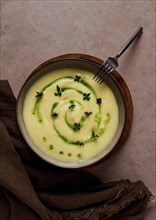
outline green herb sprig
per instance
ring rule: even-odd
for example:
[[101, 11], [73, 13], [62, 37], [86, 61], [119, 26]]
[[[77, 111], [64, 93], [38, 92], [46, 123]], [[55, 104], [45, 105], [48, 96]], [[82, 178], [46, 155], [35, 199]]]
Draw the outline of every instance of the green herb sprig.
[[80, 76], [76, 75], [74, 79], [74, 81], [80, 82], [81, 78]]
[[34, 96], [38, 99], [41, 99], [43, 95], [43, 92], [37, 92], [36, 90], [36, 96]]
[[92, 113], [93, 112], [84, 112], [87, 117], [89, 117]]
[[52, 113], [52, 117], [56, 118], [57, 116], [58, 118], [58, 113]]
[[102, 99], [100, 98], [99, 97], [96, 101], [97, 104], [102, 104]]
[[76, 141], [75, 144], [77, 145], [84, 146], [84, 145], [83, 141]]
[[90, 93], [83, 93], [83, 100], [85, 100], [89, 101], [90, 99]]
[[80, 130], [81, 126], [80, 123], [74, 123], [73, 128], [74, 131], [76, 131]]
[[56, 89], [57, 91], [54, 93], [56, 97], [57, 96], [61, 96], [62, 94], [63, 91], [64, 93], [64, 88], [61, 89], [57, 84]]

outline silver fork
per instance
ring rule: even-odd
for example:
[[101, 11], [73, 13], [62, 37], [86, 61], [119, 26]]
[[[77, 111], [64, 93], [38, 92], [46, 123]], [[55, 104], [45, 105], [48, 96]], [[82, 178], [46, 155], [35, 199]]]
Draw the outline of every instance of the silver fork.
[[108, 59], [102, 64], [100, 68], [97, 72], [93, 78], [96, 81], [100, 84], [110, 75], [113, 71], [114, 70], [118, 67], [118, 59], [127, 49], [131, 44], [143, 31], [143, 27], [139, 27], [133, 34], [129, 39], [121, 48], [115, 57], [108, 57]]

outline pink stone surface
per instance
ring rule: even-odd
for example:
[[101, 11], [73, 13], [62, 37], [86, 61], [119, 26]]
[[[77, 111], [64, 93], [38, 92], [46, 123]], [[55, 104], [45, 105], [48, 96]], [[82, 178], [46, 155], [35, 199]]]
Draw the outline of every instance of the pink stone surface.
[[[41, 63], [48, 59], [61, 54], [68, 53], [77, 52], [89, 54], [104, 59], [108, 56], [114, 54], [140, 24], [144, 27], [144, 32], [138, 41], [120, 58], [118, 70], [125, 80], [128, 85], [131, 92], [134, 104], [134, 118], [130, 136], [122, 149], [110, 159], [102, 164], [87, 170], [97, 175], [104, 181], [124, 179], [128, 178], [133, 181], [138, 180], [142, 180], [152, 192], [155, 196], [155, 95], [155, 42], [156, 38], [155, 23], [155, 1], [149, 0], [139, 0], [89, 1], [48, 1], [44, 0], [32, 1], [31, 0], [23, 1], [6, 0], [1, 2], [1, 58], [1, 79], [8, 79], [16, 96], [25, 80], [33, 69]], [[155, 200], [150, 203], [145, 219], [150, 220], [156, 219], [154, 205]]]

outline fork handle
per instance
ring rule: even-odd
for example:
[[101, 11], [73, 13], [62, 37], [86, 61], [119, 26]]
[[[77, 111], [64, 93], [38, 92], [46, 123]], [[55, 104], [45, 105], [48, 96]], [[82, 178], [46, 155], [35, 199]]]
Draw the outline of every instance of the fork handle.
[[139, 26], [141, 27], [137, 28], [137, 29], [129, 39], [121, 48], [115, 57], [117, 59], [123, 54], [135, 39], [139, 36], [140, 36], [140, 35], [143, 31], [143, 27]]

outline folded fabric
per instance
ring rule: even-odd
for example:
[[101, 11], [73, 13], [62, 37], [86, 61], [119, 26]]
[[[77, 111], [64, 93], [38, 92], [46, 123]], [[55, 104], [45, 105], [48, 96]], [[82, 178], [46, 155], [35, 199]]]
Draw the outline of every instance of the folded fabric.
[[0, 219], [7, 220], [41, 220], [39, 219], [48, 220], [99, 220], [103, 219], [114, 220], [138, 220], [143, 219], [145, 207], [146, 207], [151, 197], [151, 193], [150, 192], [141, 181], [133, 182], [126, 180], [104, 183], [83, 169], [79, 170], [65, 169], [50, 165], [41, 159], [35, 154], [31, 150], [27, 145], [22, 136], [19, 130], [16, 119], [16, 100], [10, 87], [8, 82], [2, 79], [0, 82]]

